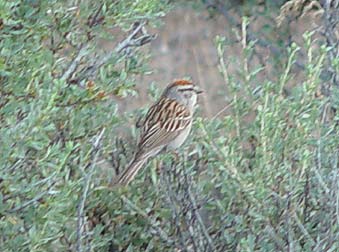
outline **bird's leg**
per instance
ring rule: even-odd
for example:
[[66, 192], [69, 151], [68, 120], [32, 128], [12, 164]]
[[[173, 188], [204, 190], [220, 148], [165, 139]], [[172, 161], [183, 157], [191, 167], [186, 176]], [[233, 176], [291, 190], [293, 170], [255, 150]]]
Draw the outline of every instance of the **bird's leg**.
[[162, 160], [160, 160], [156, 159], [156, 173], [158, 177], [160, 176], [163, 164]]

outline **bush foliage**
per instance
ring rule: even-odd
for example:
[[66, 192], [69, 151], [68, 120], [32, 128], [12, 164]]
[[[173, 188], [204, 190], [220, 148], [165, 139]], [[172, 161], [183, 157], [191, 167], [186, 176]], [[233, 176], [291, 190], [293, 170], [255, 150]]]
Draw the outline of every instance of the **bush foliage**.
[[[119, 1], [0, 1], [0, 144], [0, 251], [335, 251], [339, 250], [339, 200], [337, 87], [333, 84], [328, 95], [321, 94], [324, 81], [323, 73], [338, 72], [338, 60], [332, 56], [334, 48], [322, 41], [318, 44], [313, 33], [304, 33], [302, 44], [292, 43], [279, 60], [274, 78], [268, 77], [263, 81], [257, 76], [266, 69], [264, 65], [252, 65], [250, 60], [256, 52], [257, 41], [247, 32], [249, 22], [247, 18], [242, 19], [240, 32], [241, 56], [235, 59], [226, 57], [231, 42], [221, 35], [215, 38], [220, 73], [224, 79], [231, 112], [226, 116], [205, 119], [197, 115], [191, 139], [187, 140], [178, 161], [168, 154], [155, 158], [127, 188], [116, 189], [109, 186], [112, 174], [124, 168], [133, 151], [133, 143], [116, 135], [120, 128], [126, 126], [125, 115], [118, 114], [117, 105], [111, 97], [125, 97], [134, 93], [134, 79], [148, 73], [147, 56], [139, 48], [153, 40], [154, 36], [147, 33], [144, 27], [159, 25], [161, 19], [173, 6], [166, 1], [133, 0]], [[294, 76], [293, 68], [303, 60], [302, 76], [296, 85], [290, 86]], [[101, 41], [112, 42], [114, 50], [104, 51]], [[229, 72], [230, 63], [241, 66], [237, 72]], [[108, 169], [102, 165], [102, 160], [110, 160]], [[119, 29], [119, 40], [111, 30]]]

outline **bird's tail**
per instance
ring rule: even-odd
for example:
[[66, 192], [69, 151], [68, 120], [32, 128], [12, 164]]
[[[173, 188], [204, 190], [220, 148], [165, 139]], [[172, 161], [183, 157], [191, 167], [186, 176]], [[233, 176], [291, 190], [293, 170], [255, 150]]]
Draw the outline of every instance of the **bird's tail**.
[[147, 160], [147, 158], [142, 158], [140, 159], [134, 159], [124, 171], [122, 171], [121, 175], [120, 173], [114, 183], [116, 185], [120, 185], [125, 186], [129, 184], [134, 178], [138, 172], [142, 167]]

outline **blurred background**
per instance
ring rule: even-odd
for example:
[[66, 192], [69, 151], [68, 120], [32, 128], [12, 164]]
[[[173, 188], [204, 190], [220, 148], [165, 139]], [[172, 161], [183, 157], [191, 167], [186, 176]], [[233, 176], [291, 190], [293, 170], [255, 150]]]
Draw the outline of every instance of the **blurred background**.
[[[256, 76], [260, 82], [269, 79], [273, 81], [277, 79], [277, 74], [284, 63], [283, 59], [286, 55], [286, 49], [293, 42], [303, 44], [303, 35], [305, 31], [319, 31], [321, 24], [321, 9], [319, 3], [306, 1], [300, 2], [300, 6], [288, 6], [287, 14], [281, 13], [281, 6], [289, 1], [191, 1], [175, 2], [175, 7], [162, 19], [159, 27], [151, 28], [149, 32], [157, 34], [156, 38], [145, 51], [150, 53], [149, 68], [153, 70], [148, 74], [136, 79], [136, 89], [139, 95], [126, 101], [121, 101], [120, 111], [128, 111], [145, 106], [151, 101], [148, 95], [150, 83], [162, 88], [174, 79], [178, 78], [189, 77], [200, 86], [207, 91], [201, 99], [200, 108], [204, 117], [212, 118], [230, 103], [230, 98], [228, 94], [228, 83], [224, 81], [223, 77], [218, 68], [219, 61], [216, 44], [216, 36], [225, 36], [227, 47], [224, 60], [228, 61], [229, 74], [242, 78], [241, 67], [241, 61], [245, 56], [242, 51], [241, 30], [242, 16], [248, 16], [249, 21], [248, 30], [248, 39], [255, 43], [255, 52], [250, 59], [249, 64], [252, 69], [262, 65], [264, 69]], [[303, 70], [302, 63], [305, 58], [305, 51], [299, 51], [298, 67], [293, 67], [294, 78], [286, 86], [295, 85], [302, 79], [298, 78]], [[321, 45], [323, 38], [319, 34], [315, 34]]]

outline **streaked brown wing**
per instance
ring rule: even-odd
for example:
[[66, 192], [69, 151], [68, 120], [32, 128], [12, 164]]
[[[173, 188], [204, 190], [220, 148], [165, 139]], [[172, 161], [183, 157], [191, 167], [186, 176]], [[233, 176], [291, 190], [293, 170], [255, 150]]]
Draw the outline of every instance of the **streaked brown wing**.
[[190, 123], [192, 119], [192, 115], [185, 107], [174, 100], [165, 98], [163, 98], [157, 103], [151, 107], [147, 114], [145, 118], [145, 123], [141, 131], [139, 146], [138, 146], [140, 151], [145, 152], [154, 148], [158, 147], [162, 145], [166, 145], [176, 138]]

